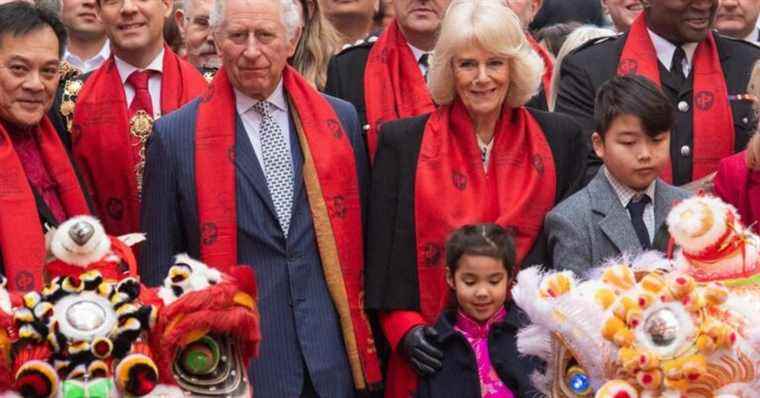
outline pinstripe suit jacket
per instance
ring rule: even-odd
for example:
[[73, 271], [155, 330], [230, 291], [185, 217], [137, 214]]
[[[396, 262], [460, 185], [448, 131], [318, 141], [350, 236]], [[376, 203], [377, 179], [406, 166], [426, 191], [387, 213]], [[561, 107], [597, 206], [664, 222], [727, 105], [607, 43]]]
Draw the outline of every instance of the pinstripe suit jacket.
[[[257, 278], [262, 334], [260, 354], [249, 369], [255, 397], [299, 397], [307, 374], [319, 396], [326, 398], [350, 397], [355, 394], [336, 312], [327, 289], [323, 274], [302, 174], [303, 156], [291, 118], [291, 145], [294, 173], [294, 198], [290, 228], [286, 238], [281, 231], [262, 169], [240, 119], [236, 116], [236, 203], [238, 222], [238, 261], [253, 267]], [[167, 273], [173, 254], [186, 252], [198, 259], [200, 239], [195, 176], [195, 124], [199, 99], [157, 121], [147, 152], [142, 214], [142, 225], [149, 238], [142, 252], [140, 275], [147, 284], [157, 285]], [[348, 102], [325, 96], [333, 107], [353, 144], [362, 194], [366, 193], [367, 161], [355, 109]]]

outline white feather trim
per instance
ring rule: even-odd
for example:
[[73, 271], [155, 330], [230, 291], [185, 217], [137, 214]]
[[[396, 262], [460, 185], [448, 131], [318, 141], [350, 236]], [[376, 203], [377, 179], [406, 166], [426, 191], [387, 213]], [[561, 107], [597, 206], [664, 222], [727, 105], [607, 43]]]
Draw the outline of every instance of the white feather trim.
[[[675, 242], [677, 244], [689, 253], [698, 253], [717, 241], [725, 232], [727, 227], [726, 223], [729, 212], [733, 212], [738, 222], [739, 217], [735, 209], [719, 199], [711, 196], [694, 196], [683, 201], [673, 207], [668, 215], [667, 220], [669, 231]], [[705, 233], [698, 233], [703, 227], [703, 221], [706, 211], [710, 212], [713, 219], [713, 224]]]
[[180, 298], [173, 291], [172, 286], [178, 286], [182, 288], [182, 294], [195, 291], [199, 291], [208, 288], [208, 287], [221, 281], [222, 275], [220, 271], [207, 265], [202, 262], [192, 258], [186, 252], [175, 256], [174, 263], [186, 265], [190, 268], [190, 274], [188, 278], [180, 283], [173, 283], [169, 275], [166, 277], [163, 285], [159, 290], [158, 295], [163, 301], [166, 306]]

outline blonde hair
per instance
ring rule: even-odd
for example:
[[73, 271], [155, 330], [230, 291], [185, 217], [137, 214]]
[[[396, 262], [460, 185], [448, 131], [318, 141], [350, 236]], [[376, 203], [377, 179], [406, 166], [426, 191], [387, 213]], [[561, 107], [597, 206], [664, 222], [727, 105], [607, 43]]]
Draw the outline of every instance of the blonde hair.
[[548, 107], [549, 111], [554, 111], [556, 103], [557, 95], [559, 90], [560, 72], [562, 62], [567, 55], [574, 50], [590, 40], [596, 39], [602, 37], [615, 36], [616, 34], [613, 30], [605, 28], [601, 28], [591, 25], [585, 25], [577, 28], [568, 35], [564, 43], [557, 54], [552, 79], [552, 86], [551, 95], [548, 99]]
[[[755, 114], [755, 120], [760, 112], [760, 103], [757, 98], [760, 98], [760, 60], [754, 64], [748, 86], [747, 90], [749, 94], [753, 96], [754, 100], [753, 105], [753, 110]], [[752, 170], [760, 170], [760, 137], [756, 127], [756, 131], [750, 139], [747, 148], [746, 159], [748, 168]]]
[[306, 15], [308, 11], [305, 6], [305, 0], [301, 0], [304, 17], [304, 23], [303, 30], [294, 55], [289, 61], [292, 66], [319, 90], [324, 88], [327, 78], [327, 71], [330, 59], [339, 49], [340, 38], [336, 30], [327, 20], [324, 16], [317, 0], [313, 2], [314, 10], [312, 15]]
[[510, 71], [509, 75], [510, 81], [505, 101], [509, 107], [518, 107], [523, 105], [538, 92], [544, 68], [543, 62], [530, 46], [522, 29], [519, 18], [506, 5], [502, 0], [454, 0], [450, 5], [442, 22], [440, 34], [434, 50], [428, 77], [428, 84], [433, 100], [439, 105], [450, 104], [456, 96], [453, 66], [453, 58], [463, 49], [477, 45], [490, 52], [506, 57], [509, 61]]

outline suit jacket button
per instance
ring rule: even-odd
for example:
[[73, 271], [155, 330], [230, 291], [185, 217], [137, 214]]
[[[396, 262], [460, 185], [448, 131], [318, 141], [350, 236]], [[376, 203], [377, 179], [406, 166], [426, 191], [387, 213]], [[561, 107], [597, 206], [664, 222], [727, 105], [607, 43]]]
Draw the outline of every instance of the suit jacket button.
[[685, 145], [680, 148], [680, 152], [683, 157], [689, 157], [691, 152], [691, 150], [689, 146], [687, 145]]
[[747, 124], [749, 123], [749, 118], [745, 116], [745, 117], [742, 118], [742, 123]]
[[688, 103], [685, 101], [680, 101], [677, 105], [678, 110], [681, 112], [688, 112], [690, 108]]

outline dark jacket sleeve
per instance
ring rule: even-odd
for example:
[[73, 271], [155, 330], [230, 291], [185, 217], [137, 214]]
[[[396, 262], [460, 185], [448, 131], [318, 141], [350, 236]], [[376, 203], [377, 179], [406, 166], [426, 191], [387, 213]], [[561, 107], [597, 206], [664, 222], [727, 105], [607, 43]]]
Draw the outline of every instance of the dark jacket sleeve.
[[417, 274], [415, 229], [414, 220], [414, 178], [417, 158], [425, 125], [429, 115], [422, 116], [385, 123], [380, 129], [378, 150], [373, 165], [368, 221], [367, 248], [367, 262], [365, 278], [366, 290], [366, 304], [369, 309], [380, 310], [419, 310], [419, 290]]
[[575, 53], [571, 53], [561, 64], [559, 76], [560, 80], [555, 111], [559, 113], [563, 113], [573, 117], [587, 133], [593, 132], [594, 128], [593, 116], [594, 110], [595, 91], [590, 77], [586, 69], [583, 64], [584, 59], [581, 54]]

